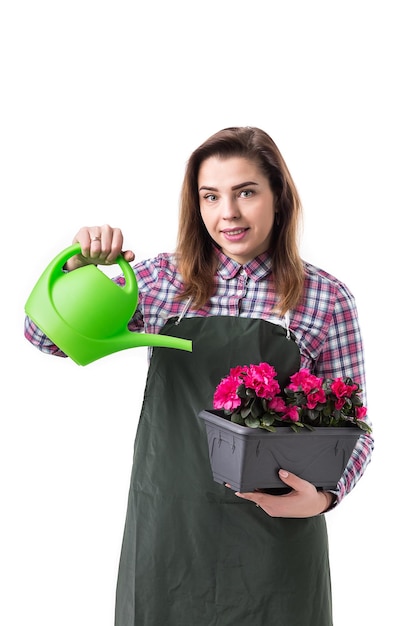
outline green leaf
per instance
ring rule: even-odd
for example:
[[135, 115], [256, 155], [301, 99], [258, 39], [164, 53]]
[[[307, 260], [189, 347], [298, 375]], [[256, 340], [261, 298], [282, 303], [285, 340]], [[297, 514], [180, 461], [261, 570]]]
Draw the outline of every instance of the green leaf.
[[256, 428], [260, 427], [261, 423], [259, 419], [256, 419], [251, 417], [247, 417], [245, 420], [245, 425], [248, 427], [252, 428]]
[[259, 418], [264, 412], [264, 411], [260, 402], [255, 401], [252, 403], [251, 410], [251, 415], [255, 418]]
[[267, 427], [272, 426], [275, 420], [274, 416], [269, 414], [264, 414], [261, 420], [262, 425]]
[[231, 422], [242, 425], [245, 425], [245, 423], [240, 413], [239, 413], [236, 412], [231, 415]]
[[333, 412], [333, 408], [331, 402], [328, 402], [323, 409], [323, 415], [327, 417], [331, 416]]
[[370, 433], [372, 432], [372, 428], [366, 422], [362, 420], [355, 420], [356, 425], [363, 430], [368, 433]]
[[246, 389], [243, 383], [239, 385], [236, 392], [239, 398], [245, 399], [246, 397]]
[[315, 421], [319, 416], [319, 411], [318, 411], [314, 409], [307, 409], [307, 416], [313, 421]]
[[276, 432], [277, 429], [273, 426], [271, 425], [269, 426], [261, 424], [261, 426], [260, 427], [270, 432]]
[[241, 414], [243, 419], [246, 419], [250, 414], [251, 416], [251, 406], [249, 405], [241, 409]]

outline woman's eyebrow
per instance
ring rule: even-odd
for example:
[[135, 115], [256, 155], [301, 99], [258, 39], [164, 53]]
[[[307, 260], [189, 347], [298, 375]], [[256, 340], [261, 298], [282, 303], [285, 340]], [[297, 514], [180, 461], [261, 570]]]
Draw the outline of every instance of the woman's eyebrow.
[[241, 183], [232, 187], [232, 190], [236, 190], [247, 186], [253, 185], [257, 185], [259, 184], [253, 181], [247, 181], [242, 183]]
[[[245, 182], [232, 186], [231, 190], [237, 190], [244, 187], [251, 185], [257, 185], [259, 184], [253, 181], [245, 181]], [[218, 189], [214, 187], [204, 185], [199, 188], [199, 190], [218, 191]]]

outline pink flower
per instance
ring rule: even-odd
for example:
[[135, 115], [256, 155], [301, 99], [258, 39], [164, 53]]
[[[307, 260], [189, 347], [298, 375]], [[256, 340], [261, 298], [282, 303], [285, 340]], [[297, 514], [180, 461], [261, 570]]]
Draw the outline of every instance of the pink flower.
[[351, 397], [354, 392], [357, 391], [358, 387], [357, 385], [349, 385], [344, 382], [343, 378], [339, 377], [334, 380], [331, 384], [330, 388], [337, 398]]
[[315, 409], [317, 405], [318, 404], [323, 403], [323, 405], [326, 401], [326, 395], [323, 389], [319, 387], [319, 389], [313, 391], [307, 394], [307, 401], [306, 405], [308, 409]]
[[359, 406], [361, 407], [356, 407], [355, 415], [357, 419], [363, 420], [367, 414], [367, 408], [363, 406]]
[[220, 382], [215, 391], [213, 399], [213, 407], [216, 409], [229, 410], [233, 410], [240, 406], [241, 400], [237, 394], [237, 389], [240, 383], [239, 378], [226, 377]]
[[283, 413], [286, 409], [286, 405], [285, 401], [282, 397], [278, 396], [274, 396], [268, 403], [268, 408], [273, 411], [277, 413]]
[[288, 406], [284, 414], [284, 419], [287, 419], [291, 421], [295, 422], [299, 421], [299, 413], [297, 407], [293, 406], [289, 407]]
[[276, 372], [273, 367], [266, 363], [261, 363], [258, 365], [251, 365], [245, 375], [243, 381], [246, 387], [254, 390], [257, 396], [261, 398], [271, 398], [280, 392], [280, 387], [278, 381], [275, 380]]
[[237, 366], [235, 367], [230, 369], [229, 375], [228, 378], [235, 379], [240, 379], [240, 382], [242, 382], [242, 375], [247, 374], [245, 373], [249, 370], [249, 366]]
[[290, 383], [288, 386], [289, 389], [295, 391], [303, 391], [307, 395], [311, 392], [320, 389], [324, 379], [314, 376], [307, 368], [301, 369], [290, 377]]
[[345, 403], [346, 398], [350, 398], [358, 389], [358, 385], [350, 385], [346, 384], [342, 377], [337, 378], [331, 383], [330, 388], [335, 397], [335, 407], [337, 410], [341, 410]]

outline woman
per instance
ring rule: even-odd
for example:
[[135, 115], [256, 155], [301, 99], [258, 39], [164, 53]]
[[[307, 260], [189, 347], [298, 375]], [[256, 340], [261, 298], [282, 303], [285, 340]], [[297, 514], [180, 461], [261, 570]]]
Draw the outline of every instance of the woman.
[[[282, 469], [279, 477], [289, 486], [289, 493], [278, 495], [258, 491], [238, 494], [212, 480], [204, 425], [195, 417], [202, 409], [211, 407], [214, 388], [232, 366], [267, 361], [277, 369], [282, 383], [301, 366], [309, 368], [320, 377], [349, 376], [365, 386], [362, 344], [354, 299], [344, 284], [326, 272], [301, 260], [297, 245], [297, 230], [301, 209], [299, 196], [285, 163], [274, 141], [258, 128], [229, 128], [216, 133], [193, 152], [187, 165], [182, 190], [177, 250], [134, 265], [139, 288], [138, 306], [129, 326], [130, 331], [160, 332], [193, 340], [193, 353], [157, 348], [152, 353], [135, 445], [131, 483], [117, 589], [116, 626], [331, 626], [332, 616], [328, 545], [324, 512], [337, 505], [362, 476], [374, 448], [371, 435], [362, 434], [335, 492], [319, 492], [313, 485]], [[122, 231], [107, 226], [82, 228], [73, 240], [81, 244], [81, 254], [69, 259], [66, 267], [71, 272], [88, 263], [111, 265], [123, 249]], [[26, 338], [44, 351], [64, 356], [27, 318]], [[126, 261], [135, 260], [131, 250], [123, 252]]]

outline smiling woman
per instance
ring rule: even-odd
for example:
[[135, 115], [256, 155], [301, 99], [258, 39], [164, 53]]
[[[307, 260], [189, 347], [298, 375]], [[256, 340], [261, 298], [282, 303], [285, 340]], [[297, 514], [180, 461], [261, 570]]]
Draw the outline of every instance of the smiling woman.
[[274, 220], [278, 210], [277, 203], [267, 178], [255, 163], [245, 158], [239, 157], [224, 158], [213, 156], [202, 163], [198, 180], [201, 215], [208, 232], [214, 241], [226, 255], [243, 265], [258, 255], [268, 250], [270, 245]]
[[[280, 373], [283, 388], [300, 367], [307, 368], [323, 379], [349, 376], [358, 382], [365, 398], [364, 362], [354, 297], [343, 283], [323, 270], [301, 260], [296, 237], [301, 208], [299, 196], [281, 154], [270, 136], [259, 128], [235, 127], [217, 132], [194, 151], [187, 164], [182, 188], [177, 248], [174, 254], [163, 253], [133, 265], [140, 295], [129, 325], [129, 331], [156, 333], [193, 341], [193, 352], [153, 348], [137, 433], [117, 589], [116, 626], [230, 626], [271, 626], [277, 624], [333, 625], [327, 530], [324, 513], [341, 502], [362, 476], [373, 452], [373, 438], [367, 431], [360, 438], [335, 489], [323, 490], [283, 468], [279, 474], [289, 493], [281, 495], [256, 491], [237, 494], [226, 485], [213, 481], [205, 430], [197, 415], [212, 402], [214, 391], [224, 373], [243, 364], [267, 362]], [[134, 262], [133, 250], [124, 250], [121, 230], [107, 225], [80, 228], [74, 239], [80, 246], [80, 252], [66, 262], [69, 273], [89, 264], [112, 264], [121, 253], [127, 261]], [[65, 356], [31, 319], [26, 318], [26, 337], [44, 352]], [[121, 275], [113, 279], [121, 286], [126, 281]]]

